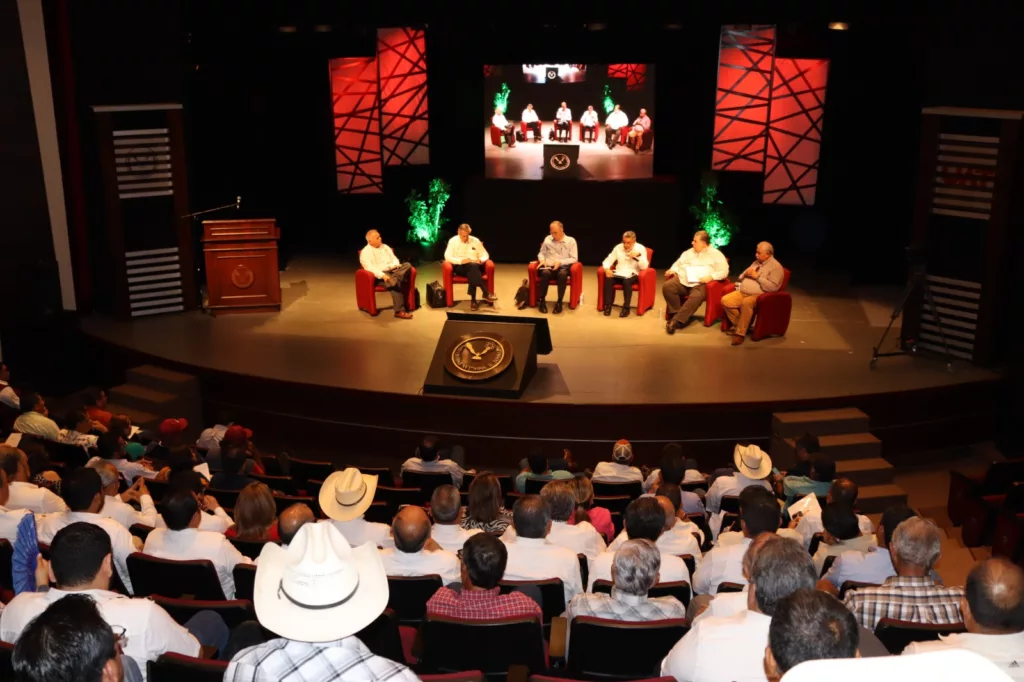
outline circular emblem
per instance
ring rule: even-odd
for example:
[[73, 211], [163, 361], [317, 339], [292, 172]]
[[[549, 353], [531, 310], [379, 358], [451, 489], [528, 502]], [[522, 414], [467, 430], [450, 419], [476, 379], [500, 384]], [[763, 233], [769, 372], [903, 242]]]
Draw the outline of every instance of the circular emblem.
[[553, 70], [548, 70], [547, 73], [547, 79], [552, 80], [556, 78], [557, 76], [557, 71]]
[[234, 269], [231, 274], [231, 281], [238, 289], [247, 289], [253, 285], [255, 277], [251, 269], [245, 265], [239, 264]]
[[503, 373], [513, 361], [513, 351], [512, 344], [501, 336], [493, 333], [478, 332], [471, 334], [463, 335], [451, 345], [445, 361], [445, 367], [448, 372], [462, 380], [475, 381], [489, 379]]
[[569, 156], [563, 153], [557, 153], [552, 155], [549, 162], [552, 168], [559, 171], [563, 171], [569, 168], [571, 164], [571, 160]]
[[156, 159], [155, 155], [147, 148], [136, 148], [132, 147], [126, 151], [125, 157], [128, 170], [134, 172], [154, 170]]

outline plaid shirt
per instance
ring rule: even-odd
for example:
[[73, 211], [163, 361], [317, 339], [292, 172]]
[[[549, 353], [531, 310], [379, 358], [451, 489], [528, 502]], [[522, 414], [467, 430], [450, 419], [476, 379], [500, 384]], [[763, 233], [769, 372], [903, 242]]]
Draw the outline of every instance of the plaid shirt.
[[936, 624], [961, 623], [963, 619], [959, 606], [964, 591], [962, 587], [947, 587], [937, 584], [930, 577], [910, 577], [892, 576], [878, 587], [866, 587], [848, 593], [844, 603], [852, 612], [861, 626], [873, 631], [880, 619], [887, 618], [919, 623]]
[[625, 594], [613, 587], [611, 594], [599, 593], [583, 593], [574, 597], [567, 606], [566, 617], [570, 625], [566, 634], [566, 648], [567, 652], [572, 619], [578, 616], [587, 616], [619, 621], [636, 622], [686, 618], [686, 609], [679, 600], [671, 596], [652, 598], [645, 596]]
[[500, 594], [500, 588], [496, 587], [489, 590], [463, 590], [459, 592], [443, 586], [427, 601], [426, 608], [428, 614], [471, 620], [488, 620], [512, 617], [531, 616], [542, 618], [542, 610], [535, 601], [522, 592], [513, 592], [504, 595]]
[[301, 682], [355, 681], [366, 682], [382, 681], [403, 682], [415, 682], [420, 679], [405, 666], [374, 654], [356, 637], [352, 636], [332, 642], [310, 643], [283, 639], [277, 639], [242, 650], [233, 658], [224, 675], [225, 682], [260, 682], [264, 681]]

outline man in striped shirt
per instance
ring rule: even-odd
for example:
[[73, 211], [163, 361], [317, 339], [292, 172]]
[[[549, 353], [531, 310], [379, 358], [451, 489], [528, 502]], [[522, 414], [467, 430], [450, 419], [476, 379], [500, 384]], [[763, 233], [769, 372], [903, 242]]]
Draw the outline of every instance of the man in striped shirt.
[[884, 618], [928, 624], [950, 624], [964, 621], [959, 604], [965, 593], [962, 587], [946, 587], [935, 582], [929, 575], [940, 556], [941, 538], [934, 522], [914, 516], [900, 523], [893, 535], [890, 552], [896, 576], [888, 578], [881, 586], [863, 588], [850, 592], [844, 602], [863, 627], [873, 631], [880, 620]]

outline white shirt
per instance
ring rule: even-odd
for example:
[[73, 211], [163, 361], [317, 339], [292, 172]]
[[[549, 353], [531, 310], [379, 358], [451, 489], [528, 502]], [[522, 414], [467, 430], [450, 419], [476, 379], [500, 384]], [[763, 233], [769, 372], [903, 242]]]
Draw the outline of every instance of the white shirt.
[[[614, 483], [633, 482], [643, 482], [643, 476], [639, 468], [614, 462], [599, 462], [595, 467], [591, 481]], [[644, 258], [646, 261], [646, 251]]]
[[583, 591], [579, 562], [576, 553], [569, 549], [547, 543], [546, 539], [528, 538], [517, 538], [515, 543], [506, 544], [508, 556], [504, 579], [509, 580], [541, 580], [555, 578], [562, 579], [566, 605], [576, 595]]
[[556, 120], [562, 122], [571, 122], [572, 116], [571, 109], [567, 108], [559, 108], [556, 113]]
[[13, 546], [17, 538], [18, 525], [27, 513], [32, 513], [27, 510], [11, 510], [0, 505], [0, 539], [5, 539]]
[[882, 585], [888, 578], [896, 575], [888, 549], [878, 548], [868, 552], [845, 552], [838, 556], [824, 578], [830, 581], [837, 589], [841, 589], [845, 582], [851, 581]]
[[[689, 571], [684, 561], [676, 556], [661, 551], [661, 565], [659, 571], [659, 583], [685, 581], [689, 583], [691, 578]], [[611, 569], [616, 555], [612, 552], [605, 552], [589, 564], [588, 590], [593, 591], [594, 582], [598, 580], [612, 581]]]
[[[401, 470], [426, 473], [434, 473], [445, 472], [450, 473], [454, 487], [460, 487], [464, 476], [466, 472], [458, 463], [450, 459], [428, 461], [424, 461], [418, 457], [411, 457], [402, 464]], [[483, 254], [485, 261], [487, 255], [485, 251]]]
[[390, 247], [385, 244], [375, 248], [367, 244], [360, 252], [360, 264], [362, 268], [371, 272], [378, 279], [382, 279], [385, 273], [402, 265]]
[[114, 466], [125, 481], [132, 482], [136, 477], [141, 477], [148, 480], [155, 479], [159, 472], [153, 470], [140, 462], [133, 462], [126, 458], [122, 458], [104, 459], [97, 456], [90, 459], [87, 463], [87, 465], [97, 462], [107, 462]]
[[615, 266], [613, 276], [627, 278], [638, 276], [639, 272], [648, 268], [649, 264], [646, 247], [636, 242], [630, 252], [637, 254], [637, 258], [632, 257], [626, 250], [622, 243], [617, 244], [602, 263], [602, 267], [607, 270]]
[[787, 672], [783, 679], [787, 682], [864, 682], [865, 680], [883, 682], [898, 681], [929, 682], [1009, 682], [1013, 679], [997, 666], [978, 654], [961, 649], [927, 653], [912, 657], [892, 656], [846, 659], [826, 659], [805, 661]]
[[764, 653], [767, 643], [771, 617], [747, 610], [730, 617], [715, 617], [703, 619], [694, 623], [692, 628], [672, 649], [661, 664], [661, 676], [670, 676], [681, 682], [763, 682], [766, 678], [763, 666]]
[[742, 592], [731, 592], [715, 595], [710, 601], [706, 610], [694, 617], [691, 625], [704, 618], [717, 617], [726, 617], [733, 616], [747, 610], [748, 600], [749, 585], [744, 585]]
[[835, 545], [830, 545], [824, 542], [820, 542], [817, 551], [812, 557], [817, 575], [821, 575], [826, 559], [830, 556], [836, 557], [836, 561], [843, 553], [854, 552], [864, 554], [877, 547], [875, 536], [871, 534], [863, 534], [858, 537], [842, 541]]
[[[455, 265], [462, 264], [462, 259], [478, 260], [481, 264], [489, 259], [489, 255], [479, 238], [469, 235], [466, 242], [462, 241], [458, 234], [449, 240], [444, 256], [446, 261]], [[423, 461], [419, 457], [414, 457], [408, 461], [418, 460]], [[452, 460], [441, 460], [449, 463]]]
[[1000, 635], [965, 633], [955, 633], [948, 635], [940, 635], [938, 641], [916, 642], [910, 644], [903, 650], [903, 655], [914, 655], [954, 649], [964, 649], [979, 654], [998, 666], [1014, 680], [1024, 680], [1024, 631], [1012, 634]]
[[66, 511], [68, 508], [64, 501], [47, 488], [43, 488], [27, 482], [12, 482], [8, 485], [10, 493], [6, 508], [10, 510], [26, 509], [35, 513], [49, 513]]
[[366, 521], [363, 516], [349, 521], [322, 520], [321, 523], [332, 523], [342, 534], [353, 548], [369, 542], [378, 547], [385, 548], [394, 547], [390, 526], [380, 523]]
[[[743, 541], [745, 536], [739, 531], [728, 531], [719, 534], [718, 538], [714, 542], [715, 547], [723, 547], [738, 543]], [[775, 533], [781, 537], [799, 542], [801, 541], [801, 537], [795, 530], [787, 528], [779, 528]]]
[[[202, 513], [198, 530], [214, 532], [222, 534], [235, 523], [222, 507], [218, 507], [211, 513]], [[167, 526], [163, 518], [158, 514], [155, 521], [154, 528], [166, 529]]]
[[614, 110], [606, 119], [606, 125], [615, 130], [617, 130], [624, 126], [628, 125], [629, 121], [625, 113], [620, 110]]
[[20, 399], [14, 389], [5, 382], [0, 381], [0, 386], [3, 386], [0, 390], [0, 402], [14, 409], [20, 410]]
[[765, 480], [759, 480], [751, 479], [738, 472], [730, 476], [719, 476], [711, 486], [708, 491], [705, 498], [705, 506], [708, 512], [712, 514], [720, 512], [721, 506], [721, 497], [726, 496], [738, 496], [746, 487], [757, 485], [771, 491], [771, 485]]
[[692, 248], [682, 253], [675, 263], [670, 267], [669, 272], [673, 273], [683, 282], [689, 285], [694, 285], [699, 282], [687, 279], [686, 266], [707, 266], [710, 270], [709, 275], [713, 280], [718, 281], [725, 279], [728, 275], [729, 266], [727, 260], [719, 250], [709, 245], [699, 253]]
[[252, 560], [240, 553], [222, 534], [190, 528], [177, 531], [166, 529], [156, 529], [150, 532], [144, 546], [144, 553], [155, 557], [173, 560], [209, 560], [213, 563], [226, 599], [231, 600], [235, 598], [235, 587], [232, 572], [236, 564], [253, 564]]
[[13, 430], [20, 433], [37, 436], [49, 440], [56, 441], [59, 437], [60, 430], [55, 421], [35, 411], [22, 413], [15, 421], [13, 425]]
[[[550, 530], [546, 540], [548, 544], [564, 547], [578, 554], [584, 554], [590, 562], [606, 550], [606, 543], [597, 530], [588, 522], [571, 525], [565, 522], [552, 521]], [[514, 527], [510, 526], [499, 539], [506, 544], [515, 543], [517, 539]]]
[[463, 549], [466, 540], [470, 537], [483, 531], [480, 529], [465, 529], [457, 524], [440, 524], [436, 523], [432, 526], [431, 533], [431, 538], [441, 547], [445, 550], [455, 553]]
[[695, 592], [702, 594], [714, 594], [721, 583], [730, 582], [746, 585], [747, 581], [743, 574], [743, 557], [752, 539], [744, 537], [742, 541], [722, 547], [714, 547], [705, 555], [695, 571], [692, 585]]
[[132, 536], [126, 528], [115, 520], [87, 512], [67, 512], [38, 515], [36, 519], [38, 541], [47, 544], [51, 543], [57, 532], [66, 526], [76, 522], [83, 522], [95, 525], [103, 529], [110, 538], [113, 554], [113, 561], [118, 574], [122, 582], [129, 593], [133, 593], [132, 587], [126, 561], [127, 557], [136, 550]]
[[109, 624], [125, 628], [127, 640], [123, 653], [135, 660], [142, 674], [142, 679], [146, 680], [146, 662], [157, 659], [162, 653], [176, 653], [192, 657], [199, 657], [200, 644], [184, 627], [175, 622], [165, 610], [150, 599], [142, 598], [131, 598], [104, 590], [66, 591], [54, 588], [46, 592], [24, 592], [15, 597], [6, 607], [0, 616], [0, 639], [6, 642], [15, 642], [27, 625], [50, 605], [69, 594], [85, 594], [94, 599], [104, 620]]
[[[695, 524], [677, 520], [674, 526], [660, 535], [655, 544], [662, 553], [678, 556], [685, 555], [691, 555], [699, 565], [702, 555], [698, 541], [691, 533], [699, 531]], [[616, 552], [629, 537], [624, 529], [607, 548], [609, 552]]]
[[75, 445], [79, 445], [85, 449], [96, 447], [99, 436], [89, 434], [85, 434], [72, 429], [61, 429], [59, 433], [58, 442]]
[[214, 426], [203, 430], [196, 442], [196, 447], [208, 450], [219, 447], [229, 425], [224, 425], [218, 424]]
[[130, 528], [134, 524], [139, 524], [156, 528], [158, 515], [151, 496], [147, 494], [141, 496], [139, 500], [141, 511], [137, 511], [130, 505], [122, 501], [119, 496], [105, 496], [103, 506], [99, 513], [100, 516], [115, 520], [126, 528]]
[[521, 115], [521, 121], [525, 123], [530, 123], [537, 122], [539, 119], [535, 109], [524, 109]]
[[495, 114], [492, 118], [492, 124], [497, 127], [504, 129], [508, 126], [508, 122], [506, 118], [503, 114]]
[[[824, 529], [820, 513], [818, 514], [807, 514], [803, 515], [797, 525], [795, 530], [801, 535], [804, 547], [809, 548], [813, 535], [822, 532]], [[874, 525], [868, 517], [858, 514], [857, 516], [860, 530], [864, 534], [871, 534], [875, 532]]]
[[460, 560], [454, 553], [444, 550], [427, 551], [423, 550], [413, 553], [406, 553], [393, 548], [389, 548], [378, 551], [387, 576], [401, 576], [410, 577], [436, 574], [440, 576], [444, 585], [448, 585], [461, 580]]
[[583, 126], [588, 127], [592, 127], [598, 125], [598, 115], [596, 111], [589, 109], [583, 113], [580, 120]]
[[[643, 484], [643, 492], [653, 492], [651, 488], [655, 488], [655, 483], [661, 484], [660, 478], [661, 470], [659, 468], [651, 471]], [[693, 483], [706, 482], [706, 477], [700, 471], [693, 469], [686, 469], [682, 483]]]

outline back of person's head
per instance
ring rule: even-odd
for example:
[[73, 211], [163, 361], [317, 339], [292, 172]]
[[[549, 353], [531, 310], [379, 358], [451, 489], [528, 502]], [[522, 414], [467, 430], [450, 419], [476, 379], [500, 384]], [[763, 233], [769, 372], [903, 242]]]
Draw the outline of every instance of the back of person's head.
[[760, 486], [755, 485], [746, 487], [739, 495], [739, 515], [749, 537], [753, 537], [764, 532], [776, 532], [779, 528], [781, 520], [781, 512], [775, 497], [770, 491]]
[[901, 568], [910, 566], [922, 569], [926, 572], [930, 571], [938, 560], [941, 552], [941, 537], [937, 527], [932, 521], [918, 517], [913, 517], [900, 523], [895, 530], [890, 548], [894, 565], [899, 573]]
[[172, 492], [178, 490], [184, 490], [189, 491], [197, 495], [203, 495], [205, 492], [205, 485], [201, 474], [189, 468], [189, 469], [173, 472], [168, 479], [168, 492]]
[[248, 453], [247, 449], [243, 447], [231, 446], [226, 449], [222, 454], [222, 468], [225, 474], [239, 474], [242, 470], [245, 464]]
[[614, 585], [617, 590], [626, 594], [641, 596], [645, 596], [658, 580], [661, 562], [661, 552], [652, 541], [645, 539], [630, 539], [623, 543], [615, 553], [613, 564]]
[[766, 668], [770, 671], [774, 666], [776, 674], [781, 676], [797, 665], [806, 661], [828, 659], [846, 659], [856, 657], [859, 644], [859, 628], [853, 614], [834, 597], [824, 592], [812, 589], [801, 589], [780, 600], [775, 609], [769, 629], [769, 650], [766, 654]]
[[531, 473], [538, 475], [544, 474], [548, 469], [549, 464], [547, 458], [539, 446], [532, 446], [528, 453], [527, 460]]
[[543, 486], [540, 495], [549, 508], [552, 522], [567, 522], [574, 514], [576, 507], [576, 499], [568, 483], [561, 481], [551, 481]]
[[112, 545], [108, 533], [97, 525], [85, 522], [74, 522], [59, 530], [53, 537], [50, 544], [50, 564], [58, 589], [79, 588], [92, 582], [101, 569], [105, 558], [112, 555]]
[[825, 456], [817, 456], [812, 460], [813, 477], [816, 481], [829, 482], [835, 480], [836, 470], [836, 465], [834, 460]]
[[809, 553], [796, 541], [779, 537], [777, 541], [766, 542], [757, 553], [751, 564], [751, 584], [754, 589], [758, 610], [767, 616], [772, 616], [779, 601], [800, 589], [814, 589], [817, 581], [817, 573]]
[[43, 472], [53, 469], [49, 453], [41, 443], [35, 442], [23, 443], [23, 446], [29, 470], [29, 477], [32, 478]]
[[306, 504], [298, 503], [290, 506], [282, 512], [278, 520], [279, 536], [282, 545], [289, 545], [297, 534], [300, 528], [308, 523], [316, 522], [315, 516], [310, 508]]
[[482, 589], [492, 589], [498, 585], [504, 574], [507, 563], [507, 550], [504, 543], [488, 533], [478, 533], [471, 536], [465, 541], [462, 551], [462, 562], [474, 587]]
[[468, 517], [480, 523], [490, 523], [498, 518], [503, 502], [501, 487], [497, 477], [492, 472], [481, 472], [474, 479], [469, 487], [467, 510]]
[[94, 387], [89, 387], [83, 394], [84, 405], [87, 407], [97, 406], [105, 394], [102, 388]]
[[821, 450], [819, 439], [814, 435], [808, 432], [796, 440], [796, 449], [805, 451], [809, 456], [817, 453]]
[[418, 449], [418, 456], [424, 461], [433, 461], [437, 459], [439, 454], [440, 441], [437, 436], [430, 435], [423, 438]]
[[396, 550], [405, 553], [416, 553], [422, 550], [430, 536], [431, 526], [425, 511], [420, 507], [413, 505], [409, 505], [399, 510], [392, 522], [392, 534]]
[[671, 501], [676, 513], [682, 509], [682, 491], [679, 485], [671, 483], [662, 483], [657, 489], [655, 494], [658, 496], [663, 496], [667, 498]]
[[629, 503], [627, 507], [624, 518], [624, 525], [629, 539], [644, 539], [655, 542], [664, 530], [666, 518], [660, 503], [653, 497], [641, 497]]
[[859, 522], [855, 513], [850, 506], [840, 503], [832, 503], [826, 505], [822, 511], [822, 524], [825, 530], [835, 538], [839, 540], [848, 540], [860, 536]]
[[4, 444], [0, 444], [0, 469], [3, 469], [8, 478], [9, 482], [14, 480], [19, 471], [24, 453], [17, 448]]
[[63, 499], [72, 512], [84, 512], [89, 510], [96, 498], [102, 491], [102, 485], [100, 477], [96, 470], [88, 467], [79, 467], [62, 478], [61, 492]]
[[551, 520], [551, 513], [549, 507], [539, 495], [524, 495], [517, 500], [513, 508], [513, 524], [516, 534], [520, 537], [538, 539], [546, 537]]
[[99, 435], [97, 439], [96, 448], [97, 454], [104, 459], [113, 459], [121, 457], [123, 446], [123, 438], [117, 433], [108, 431]]
[[25, 391], [20, 397], [20, 410], [22, 414], [35, 411], [36, 407], [42, 400], [41, 394], [35, 391]]
[[176, 531], [188, 528], [195, 516], [199, 511], [199, 505], [196, 495], [190, 490], [180, 488], [166, 493], [162, 500], [163, 511], [162, 515], [168, 529]]
[[265, 483], [255, 482], [248, 485], [240, 491], [234, 509], [234, 518], [239, 540], [259, 540], [264, 538], [276, 519], [276, 505], [273, 494]]
[[75, 430], [80, 425], [87, 420], [86, 413], [80, 409], [71, 409], [65, 414], [64, 423], [64, 427], [70, 430]]
[[576, 476], [568, 481], [575, 497], [577, 505], [584, 510], [592, 508], [594, 500], [594, 490], [591, 480], [585, 476]]
[[195, 465], [195, 458], [194, 453], [191, 447], [187, 445], [176, 445], [169, 448], [166, 464], [170, 469], [172, 474], [179, 472], [192, 470]]
[[681, 445], [676, 443], [670, 443], [665, 446], [662, 451], [662, 455], [659, 463], [660, 467], [662, 483], [680, 485], [685, 476], [685, 459], [683, 455], [683, 449]]
[[15, 679], [21, 682], [120, 682], [123, 678], [122, 655], [118, 650], [112, 628], [104, 619], [92, 598], [84, 594], [72, 594], [56, 600], [42, 613], [28, 624], [19, 637], [12, 656]]
[[828, 494], [831, 502], [843, 503], [853, 507], [855, 505], [859, 491], [858, 485], [848, 478], [844, 477], [839, 477], [834, 479]]
[[125, 415], [113, 415], [110, 420], [107, 429], [107, 433], [114, 433], [120, 435], [126, 440], [130, 437], [131, 424], [130, 419]]
[[102, 486], [104, 490], [111, 485], [119, 482], [120, 474], [114, 465], [107, 461], [98, 459], [94, 459], [87, 464], [87, 468], [94, 469], [98, 474], [100, 478]]
[[436, 487], [431, 497], [430, 510], [435, 522], [444, 525], [451, 525], [457, 521], [461, 508], [461, 497], [459, 491], [453, 485], [447, 484]]
[[965, 596], [970, 614], [964, 614], [969, 631], [973, 631], [971, 620], [984, 632], [995, 634], [1010, 634], [1024, 631], [1024, 569], [1004, 559], [998, 558], [991, 558], [978, 563], [968, 575], [965, 586]]
[[894, 533], [899, 524], [908, 519], [917, 516], [917, 512], [905, 505], [900, 505], [887, 508], [881, 517], [880, 524], [883, 527], [885, 547], [888, 548], [891, 544]]

